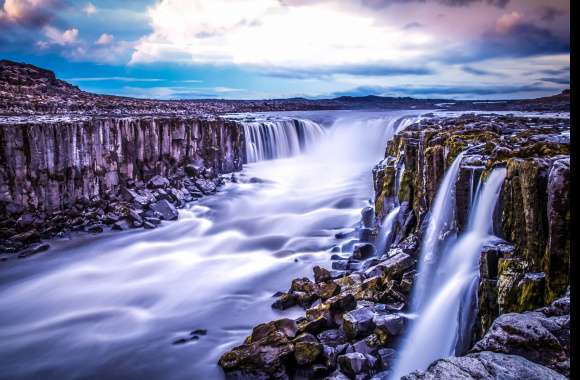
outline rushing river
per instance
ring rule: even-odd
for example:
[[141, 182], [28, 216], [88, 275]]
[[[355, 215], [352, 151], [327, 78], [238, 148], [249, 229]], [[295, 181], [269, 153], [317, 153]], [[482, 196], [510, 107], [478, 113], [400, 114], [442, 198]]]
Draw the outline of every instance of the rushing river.
[[[311, 269], [316, 264], [330, 266], [330, 250], [336, 246], [350, 246], [348, 239], [337, 240], [337, 232], [350, 232], [359, 224], [361, 210], [372, 197], [371, 167], [383, 157], [386, 142], [395, 132], [414, 120], [420, 111], [372, 112], [295, 112], [296, 117], [316, 123], [320, 130], [307, 135], [316, 139], [298, 149], [282, 149], [285, 158], [249, 163], [238, 175], [239, 183], [227, 183], [217, 195], [205, 198], [180, 211], [179, 221], [165, 223], [158, 229], [106, 233], [94, 236], [85, 235], [53, 242], [50, 251], [28, 259], [3, 263], [0, 269], [0, 379], [211, 379], [224, 377], [216, 362], [226, 350], [241, 343], [255, 324], [284, 316], [296, 317], [303, 312], [297, 308], [278, 313], [270, 308], [273, 293], [288, 288], [292, 279], [301, 276], [312, 276]], [[198, 340], [178, 345], [171, 343], [197, 329], [206, 329], [207, 333]], [[292, 114], [277, 114], [274, 118], [289, 118]], [[255, 153], [255, 160], [265, 156]]]

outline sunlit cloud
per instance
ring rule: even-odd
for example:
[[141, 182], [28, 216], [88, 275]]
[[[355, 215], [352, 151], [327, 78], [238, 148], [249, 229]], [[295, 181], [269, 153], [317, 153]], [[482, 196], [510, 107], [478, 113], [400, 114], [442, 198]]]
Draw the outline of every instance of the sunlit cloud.
[[112, 42], [114, 38], [113, 36], [107, 33], [104, 33], [100, 35], [100, 36], [95, 42], [95, 44], [100, 45], [106, 45]]

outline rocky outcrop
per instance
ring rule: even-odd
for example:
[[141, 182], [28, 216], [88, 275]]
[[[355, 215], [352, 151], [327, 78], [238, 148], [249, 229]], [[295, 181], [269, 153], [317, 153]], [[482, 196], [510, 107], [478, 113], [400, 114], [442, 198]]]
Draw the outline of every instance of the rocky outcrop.
[[154, 228], [157, 219], [173, 220], [178, 216], [174, 206], [180, 207], [185, 202], [216, 191], [215, 180], [218, 174], [240, 170], [244, 159], [244, 143], [243, 130], [236, 122], [221, 119], [166, 117], [112, 118], [107, 117], [64, 120], [49, 118], [42, 122], [31, 122], [21, 118], [4, 118], [0, 123], [0, 214], [3, 220], [0, 230], [0, 238], [5, 240], [4, 247], [9, 250], [17, 250], [28, 244], [53, 235], [68, 226], [74, 229], [98, 229], [100, 224], [108, 224], [123, 230], [125, 225]]
[[483, 249], [479, 294], [480, 318], [478, 336], [482, 335], [498, 315], [509, 312], [519, 312], [546, 305], [564, 292], [569, 280], [570, 239], [569, 234], [569, 121], [564, 119], [529, 118], [491, 115], [466, 115], [458, 118], [431, 119], [410, 127], [396, 136], [387, 146], [386, 159], [374, 169], [377, 217], [382, 218], [397, 204], [402, 207], [395, 228], [398, 242], [413, 233], [420, 237], [427, 220], [427, 215], [445, 171], [460, 152], [466, 151], [455, 187], [455, 224], [450, 230], [459, 232], [464, 230], [470, 205], [477, 190], [477, 185], [495, 166], [506, 166], [507, 174], [501, 192], [498, 212], [495, 216], [496, 235], [503, 239]]
[[[264, 367], [261, 355], [272, 352], [272, 341], [283, 334], [274, 329], [260, 350], [252, 338], [223, 356], [220, 363], [229, 378], [305, 378], [354, 379], [387, 378], [398, 353], [399, 340], [408, 327], [408, 300], [417, 274], [415, 266], [428, 214], [445, 171], [459, 154], [466, 150], [455, 186], [455, 223], [450, 229], [458, 233], [466, 228], [468, 212], [480, 181], [497, 165], [508, 166], [506, 180], [501, 190], [499, 213], [495, 214], [498, 238], [483, 246], [480, 264], [479, 315], [474, 336], [485, 336], [466, 357], [443, 359], [433, 364], [426, 372], [409, 375], [407, 379], [486, 379], [507, 378], [560, 379], [567, 375], [567, 317], [555, 310], [566, 309], [561, 300], [546, 309], [526, 314], [505, 314], [514, 311], [523, 311], [547, 304], [553, 294], [562, 295], [568, 283], [569, 247], [569, 212], [566, 201], [569, 179], [569, 121], [558, 119], [523, 118], [469, 115], [451, 119], [432, 118], [412, 126], [400, 133], [387, 145], [386, 158], [373, 169], [373, 182], [376, 190], [375, 221], [369, 216], [369, 209], [362, 209], [360, 226], [349, 237], [358, 235], [360, 242], [352, 245], [350, 255], [333, 255], [332, 269], [314, 267], [313, 281], [308, 278], [295, 279], [287, 291], [278, 293], [272, 307], [283, 310], [297, 305], [305, 309], [305, 316], [296, 320], [298, 338], [287, 337], [282, 350], [276, 350], [275, 373]], [[378, 253], [373, 244], [377, 222], [395, 208], [399, 207], [390, 246]], [[543, 345], [550, 347], [550, 355], [538, 359], [539, 348]], [[253, 360], [229, 361], [233, 357], [242, 357], [252, 352]]]
[[569, 293], [564, 297], [557, 300], [548, 306], [531, 312], [504, 314], [497, 318], [490, 329], [481, 340], [476, 343], [469, 354], [465, 356], [440, 359], [431, 364], [426, 371], [415, 372], [403, 377], [404, 380], [435, 379], [478, 379], [482, 380], [505, 379], [568, 379], [570, 374], [570, 300]]

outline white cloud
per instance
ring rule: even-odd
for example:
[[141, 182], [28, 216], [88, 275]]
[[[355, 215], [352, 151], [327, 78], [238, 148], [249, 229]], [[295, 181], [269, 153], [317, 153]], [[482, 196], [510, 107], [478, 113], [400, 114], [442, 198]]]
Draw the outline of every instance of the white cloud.
[[227, 63], [261, 66], [298, 68], [316, 65], [320, 66], [390, 64], [404, 64], [421, 57], [436, 47], [431, 36], [420, 30], [402, 31], [398, 25], [389, 25], [378, 23], [371, 16], [349, 11], [345, 8], [335, 7], [331, 3], [323, 2], [308, 6], [284, 6], [279, 0], [214, 0], [210, 2], [199, 0], [163, 0], [148, 10], [153, 32], [139, 41], [131, 58], [132, 63], [163, 61], [181, 61], [197, 63]]
[[87, 3], [83, 9], [83, 10], [86, 14], [91, 15], [97, 12], [97, 9], [95, 5], [89, 2], [90, 3]]
[[106, 45], [112, 42], [114, 38], [113, 35], [111, 35], [107, 33], [103, 33], [95, 42], [95, 44], [100, 45]]
[[65, 46], [63, 45], [69, 45], [75, 43], [77, 39], [79, 33], [78, 29], [74, 28], [68, 29], [64, 31], [61, 31], [54, 27], [50, 26], [46, 26], [44, 29], [45, 36], [49, 39], [49, 43]]
[[496, 22], [496, 31], [499, 33], [505, 33], [509, 32], [512, 28], [521, 22], [523, 16], [519, 12], [513, 11], [514, 12], [503, 14]]

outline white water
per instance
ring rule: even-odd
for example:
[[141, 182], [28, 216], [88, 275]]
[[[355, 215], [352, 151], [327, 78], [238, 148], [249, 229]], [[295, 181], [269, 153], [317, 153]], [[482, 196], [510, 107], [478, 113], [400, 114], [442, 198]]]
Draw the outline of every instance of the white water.
[[[300, 309], [281, 313], [270, 309], [273, 292], [288, 289], [293, 278], [312, 275], [313, 265], [329, 266], [330, 249], [345, 242], [335, 238], [336, 233], [351, 229], [360, 221], [360, 211], [372, 196], [371, 167], [383, 157], [386, 140], [409, 121], [400, 118], [406, 115], [417, 115], [419, 111], [405, 112], [318, 112], [298, 114], [299, 119], [319, 120], [327, 126], [325, 136], [304, 153], [293, 157], [246, 164], [243, 174], [244, 183], [229, 184], [217, 195], [206, 198], [181, 211], [178, 221], [165, 223], [158, 229], [110, 233], [54, 242], [48, 252], [27, 259], [2, 263], [0, 270], [0, 379], [218, 379], [224, 377], [216, 362], [222, 353], [242, 342], [255, 324], [286, 316], [296, 317], [304, 312]], [[171, 345], [174, 340], [187, 336], [194, 329], [207, 329], [208, 333], [197, 341], [182, 345]], [[264, 179], [262, 183], [247, 181], [253, 177]]]
[[432, 286], [433, 290], [432, 295], [423, 307], [417, 319], [411, 326], [409, 333], [406, 337], [399, 355], [400, 360], [396, 364], [392, 378], [397, 379], [412, 371], [425, 369], [433, 361], [443, 357], [457, 354], [456, 348], [464, 345], [462, 339], [469, 336], [471, 321], [469, 317], [474, 299], [477, 283], [479, 279], [479, 261], [481, 248], [485, 242], [492, 238], [493, 222], [493, 215], [506, 172], [505, 168], [498, 168], [493, 170], [476, 196], [476, 200], [470, 211], [468, 227], [466, 231], [448, 251], [444, 252], [439, 265], [441, 275], [434, 278]]
[[263, 121], [242, 122], [246, 139], [246, 152], [247, 162], [255, 162], [264, 160], [289, 157], [298, 155], [306, 151], [322, 140], [325, 131], [321, 126], [311, 120], [303, 119], [279, 119]]
[[420, 310], [424, 302], [429, 299], [432, 293], [432, 281], [437, 267], [437, 263], [440, 257], [440, 252], [446, 240], [452, 232], [455, 219], [455, 186], [457, 179], [461, 162], [464, 156], [464, 152], [461, 152], [455, 159], [450, 167], [446, 172], [443, 180], [438, 189], [433, 203], [428, 221], [428, 226], [421, 245], [420, 260], [418, 266], [419, 275], [412, 294], [412, 310], [416, 312]]
[[379, 233], [377, 239], [376, 247], [378, 256], [382, 255], [387, 247], [390, 240], [391, 234], [393, 231], [394, 224], [398, 215], [400, 210], [400, 206], [398, 206], [389, 212], [382, 222], [380, 226]]

